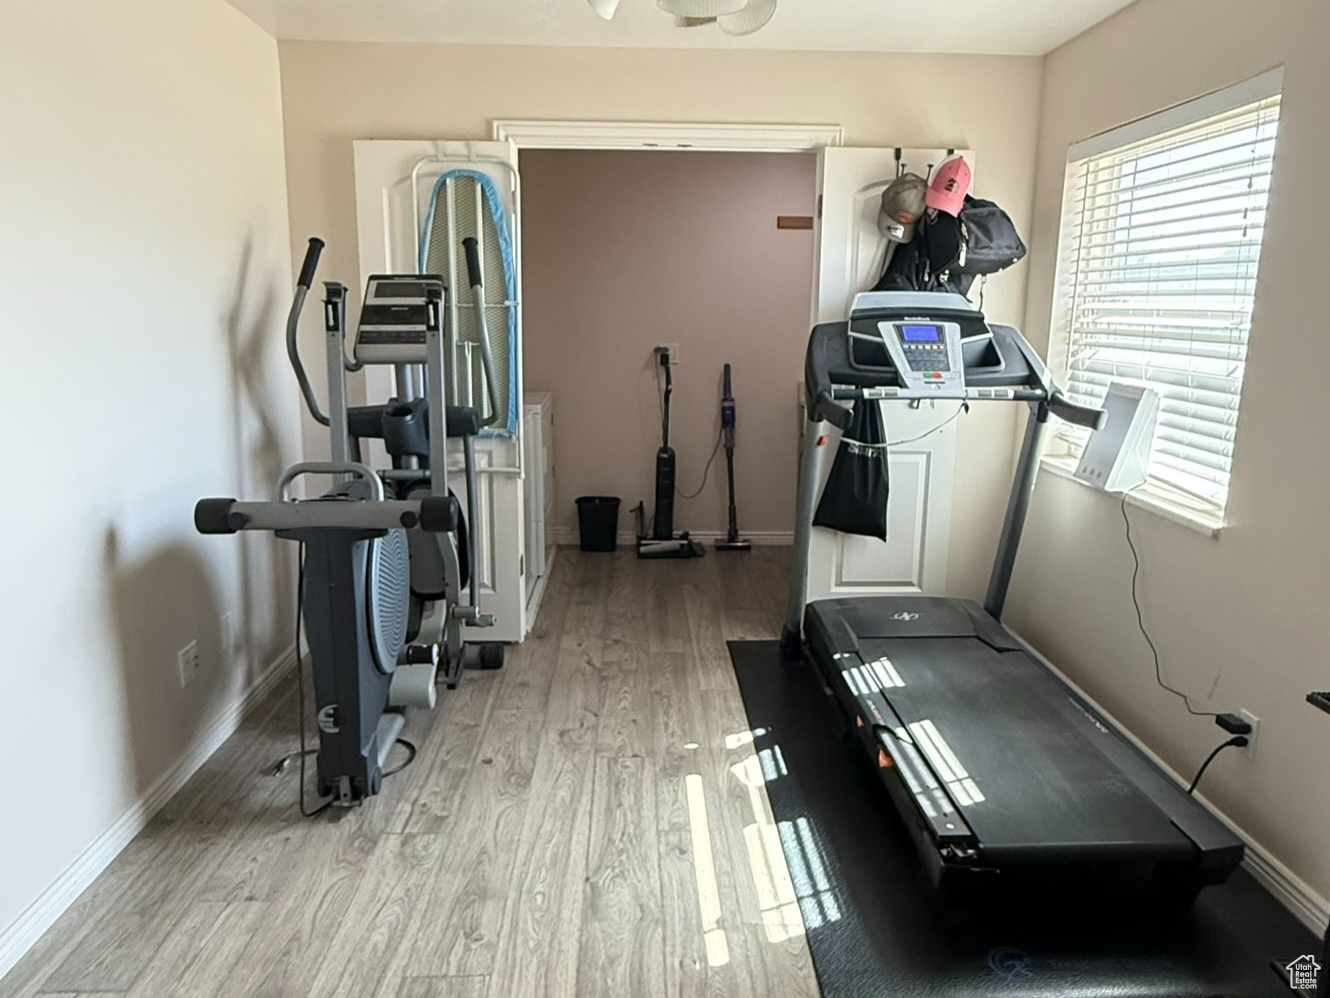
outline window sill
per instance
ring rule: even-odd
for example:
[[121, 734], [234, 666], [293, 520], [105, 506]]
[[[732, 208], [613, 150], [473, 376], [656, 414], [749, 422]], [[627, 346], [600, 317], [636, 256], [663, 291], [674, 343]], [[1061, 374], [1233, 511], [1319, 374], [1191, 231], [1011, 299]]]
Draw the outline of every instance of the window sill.
[[[1194, 531], [1213, 538], [1219, 537], [1224, 525], [1222, 518], [1212, 508], [1208, 508], [1185, 494], [1155, 482], [1148, 482], [1127, 495], [1127, 504], [1155, 514]], [[1057, 476], [1077, 483], [1088, 489], [1100, 491], [1074, 477], [1078, 461], [1071, 457], [1046, 455], [1041, 460], [1042, 468]]]

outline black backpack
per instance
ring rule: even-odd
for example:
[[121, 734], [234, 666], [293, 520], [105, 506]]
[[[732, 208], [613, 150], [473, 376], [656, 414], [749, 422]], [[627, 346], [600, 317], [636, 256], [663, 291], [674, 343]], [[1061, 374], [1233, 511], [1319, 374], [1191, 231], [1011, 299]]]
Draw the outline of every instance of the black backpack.
[[939, 212], [933, 219], [920, 219], [911, 242], [894, 245], [881, 277], [871, 291], [934, 291], [967, 294], [976, 276], [964, 273], [956, 266], [965, 254], [959, 219]]
[[1027, 250], [1008, 214], [994, 202], [967, 196], [960, 215], [955, 218], [939, 212], [931, 221], [921, 221], [911, 242], [896, 246], [874, 291], [908, 290], [952, 292], [967, 295], [976, 277], [996, 273], [1013, 265], [1026, 255]]
[[955, 267], [959, 273], [978, 276], [996, 273], [1017, 263], [1026, 255], [1027, 249], [1009, 215], [995, 202], [967, 196], [959, 218], [963, 237], [964, 249]]

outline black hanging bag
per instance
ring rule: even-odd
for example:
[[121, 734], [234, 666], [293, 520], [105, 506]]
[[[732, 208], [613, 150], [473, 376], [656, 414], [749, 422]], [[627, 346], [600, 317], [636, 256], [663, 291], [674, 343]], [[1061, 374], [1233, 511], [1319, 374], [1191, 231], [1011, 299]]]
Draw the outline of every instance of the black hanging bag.
[[833, 529], [844, 533], [875, 537], [885, 541], [887, 536], [887, 508], [889, 489], [888, 456], [880, 403], [862, 400], [854, 404], [851, 424], [844, 432], [813, 520], [814, 525]]
[[975, 277], [961, 266], [965, 253], [964, 230], [961, 220], [939, 212], [935, 217], [921, 220], [911, 241], [896, 246], [878, 282], [871, 291], [926, 291], [947, 292], [967, 295]]
[[955, 268], [962, 275], [976, 276], [993, 274], [1013, 265], [1026, 256], [1027, 249], [1009, 215], [997, 203], [967, 196], [959, 217], [964, 245], [964, 252]]
[[995, 202], [967, 196], [959, 216], [954, 218], [944, 213], [921, 220], [911, 242], [897, 245], [873, 291], [911, 290], [952, 292], [967, 296], [976, 278], [998, 273], [1026, 257], [1027, 249], [1009, 215]]

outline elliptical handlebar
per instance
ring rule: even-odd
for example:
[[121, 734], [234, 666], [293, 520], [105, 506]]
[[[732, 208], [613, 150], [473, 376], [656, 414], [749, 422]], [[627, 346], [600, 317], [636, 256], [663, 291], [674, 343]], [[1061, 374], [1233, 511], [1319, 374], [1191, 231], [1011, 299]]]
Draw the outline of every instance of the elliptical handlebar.
[[297, 282], [286, 325], [286, 348], [289, 361], [296, 376], [301, 393], [310, 414], [320, 425], [330, 426], [330, 417], [321, 410], [298, 352], [298, 335], [299, 319], [325, 244], [319, 237], [311, 237]]
[[[356, 462], [304, 462], [291, 466], [280, 476], [278, 501], [243, 502], [230, 498], [204, 498], [195, 505], [195, 527], [202, 534], [234, 533], [243, 530], [338, 529], [367, 529], [374, 530], [418, 527], [428, 532], [452, 532], [458, 529], [461, 514], [458, 502], [454, 496], [430, 496], [407, 500], [387, 500], [381, 478], [369, 466]], [[371, 499], [295, 500], [289, 496], [290, 485], [298, 478], [309, 474], [357, 476], [365, 482], [371, 493]]]
[[468, 285], [473, 288], [483, 286], [479, 258], [479, 250], [477, 238], [467, 237], [462, 240], [467, 270]]
[[363, 480], [370, 487], [373, 501], [380, 502], [386, 500], [382, 479], [364, 463], [335, 461], [337, 462], [302, 462], [291, 466], [284, 471], [278, 483], [278, 490], [281, 501], [290, 501], [289, 488], [297, 478], [310, 474], [333, 475], [353, 475]]
[[240, 501], [230, 498], [207, 498], [199, 500], [195, 507], [194, 521], [197, 532], [207, 535], [232, 534], [245, 530], [272, 531], [301, 530], [356, 530], [379, 531], [417, 528], [433, 533], [457, 531], [460, 520], [460, 505], [454, 497], [428, 496], [420, 499], [373, 501], [366, 500]]
[[489, 400], [489, 412], [482, 421], [482, 426], [493, 426], [499, 419], [500, 414], [497, 408], [497, 382], [489, 339], [482, 271], [480, 261], [478, 240], [473, 237], [466, 237], [462, 241], [466, 264], [468, 281], [473, 293], [473, 299], [477, 320], [479, 344]]
[[316, 270], [325, 244], [323, 240], [317, 237], [310, 237], [305, 256], [297, 282], [297, 286], [308, 290], [312, 285]]

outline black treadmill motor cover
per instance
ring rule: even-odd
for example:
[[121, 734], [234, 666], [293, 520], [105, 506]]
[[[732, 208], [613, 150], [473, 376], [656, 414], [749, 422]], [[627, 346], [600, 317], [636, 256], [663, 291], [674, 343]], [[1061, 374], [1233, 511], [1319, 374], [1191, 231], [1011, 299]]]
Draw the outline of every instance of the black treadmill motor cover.
[[904, 604], [892, 614], [883, 614], [879, 600], [856, 597], [818, 601], [807, 608], [805, 624], [810, 637], [815, 631], [824, 646], [834, 654], [858, 652], [861, 640], [887, 638], [976, 638], [997, 651], [1019, 651], [1023, 648], [1000, 624], [973, 602], [949, 598], [919, 596], [896, 602]]

